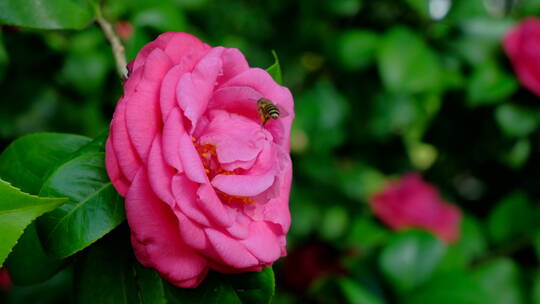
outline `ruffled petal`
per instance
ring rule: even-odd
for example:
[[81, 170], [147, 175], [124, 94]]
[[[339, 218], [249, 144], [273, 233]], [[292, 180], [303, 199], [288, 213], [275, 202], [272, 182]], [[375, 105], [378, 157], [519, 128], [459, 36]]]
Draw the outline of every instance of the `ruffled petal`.
[[175, 213], [182, 213], [193, 221], [203, 226], [207, 227], [211, 226], [210, 222], [206, 215], [201, 211], [200, 211], [197, 202], [197, 192], [199, 184], [191, 181], [183, 174], [178, 174], [173, 177], [172, 182], [172, 191], [176, 201], [176, 205], [179, 210], [175, 210]]
[[126, 213], [134, 241], [133, 245], [136, 249], [137, 258], [146, 266], [155, 268], [164, 278], [181, 287], [195, 287], [206, 274], [207, 264], [205, 259], [193, 251], [185, 244], [180, 236], [177, 219], [166, 204], [160, 201], [151, 190], [144, 170], [140, 170], [136, 176], [126, 196]]
[[150, 149], [154, 137], [161, 128], [162, 123], [159, 104], [159, 94], [162, 80], [168, 70], [172, 67], [172, 63], [162, 50], [158, 48], [153, 50], [149, 55], [145, 64], [143, 77], [136, 89], [135, 93], [127, 99], [126, 110], [126, 125], [133, 145], [142, 159], [145, 160]]
[[223, 52], [224, 48], [220, 47], [216, 47], [211, 49], [197, 64], [192, 72], [183, 74], [179, 82], [176, 90], [177, 98], [180, 107], [183, 111], [185, 116], [189, 119], [191, 123], [190, 133], [192, 135], [197, 126], [197, 122], [206, 110], [209, 101], [212, 95], [217, 78], [222, 71], [222, 62], [220, 57]]
[[274, 183], [275, 177], [273, 174], [259, 175], [227, 175], [219, 174], [214, 177], [211, 182], [214, 187], [227, 194], [234, 196], [239, 196], [250, 197], [258, 195], [265, 191]]
[[211, 244], [221, 260], [222, 263], [234, 268], [246, 268], [259, 265], [259, 262], [256, 257], [252, 254], [239, 242], [231, 238], [219, 231], [214, 229], [209, 228], [204, 230]]
[[198, 205], [201, 210], [217, 224], [223, 227], [230, 227], [233, 223], [227, 211], [218, 197], [215, 191], [209, 183], [201, 184], [197, 192], [198, 198]]
[[125, 122], [125, 106], [126, 104], [125, 99], [121, 99], [118, 103], [111, 124], [111, 140], [114, 151], [122, 151], [116, 155], [119, 167], [124, 177], [130, 182], [131, 182], [141, 166], [141, 163], [138, 155], [136, 154], [129, 137]]
[[228, 48], [224, 50], [222, 55], [223, 67], [223, 74], [219, 77], [218, 81], [221, 83], [228, 81], [231, 78], [249, 69], [249, 66], [244, 56], [238, 49], [234, 48]]
[[166, 164], [163, 157], [161, 136], [159, 133], [155, 138], [150, 151], [147, 164], [149, 181], [153, 191], [160, 199], [168, 204], [172, 208], [174, 207], [175, 203], [171, 187], [171, 180], [175, 173], [174, 169]]
[[129, 186], [129, 183], [122, 174], [118, 166], [118, 162], [116, 158], [116, 152], [114, 151], [110, 137], [106, 140], [106, 147], [105, 160], [107, 172], [112, 183], [117, 191], [123, 196], [126, 194]]
[[261, 221], [251, 222], [249, 229], [249, 238], [240, 241], [261, 263], [271, 264], [281, 256], [281, 247], [279, 242], [272, 230], [268, 227], [266, 223]]
[[174, 64], [179, 66], [186, 71], [191, 70], [193, 67], [210, 48], [207, 44], [202, 42], [201, 40], [194, 36], [186, 33], [173, 33], [173, 34], [169, 42], [166, 46], [164, 50]]
[[193, 144], [192, 138], [186, 133], [184, 132], [180, 135], [179, 142], [179, 156], [185, 173], [187, 177], [191, 180], [195, 182], [201, 183], [205, 183], [209, 180], [206, 174], [200, 157], [198, 153]]
[[223, 110], [229, 113], [235, 113], [246, 117], [260, 124], [260, 118], [259, 118], [257, 102], [263, 96], [259, 92], [249, 87], [224, 87], [215, 91], [209, 104], [209, 109], [216, 110]]
[[178, 108], [173, 108], [170, 113], [165, 123], [163, 130], [163, 149], [164, 157], [167, 163], [171, 166], [175, 168], [179, 172], [183, 172], [183, 167], [180, 158], [180, 139], [185, 133], [182, 120], [181, 115]]

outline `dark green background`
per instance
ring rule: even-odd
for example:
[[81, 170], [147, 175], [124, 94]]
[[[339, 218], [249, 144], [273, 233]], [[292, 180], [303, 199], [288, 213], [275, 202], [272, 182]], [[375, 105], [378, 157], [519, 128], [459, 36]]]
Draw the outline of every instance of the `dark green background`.
[[[496, 0], [453, 0], [449, 12], [440, 22], [431, 19], [428, 0], [273, 0], [173, 0], [157, 1], [109, 0], [104, 2], [104, 14], [109, 20], [130, 22], [134, 32], [124, 43], [130, 61], [142, 46], [164, 31], [185, 31], [196, 35], [210, 44], [240, 48], [252, 66], [267, 68], [273, 63], [272, 49], [279, 55], [284, 81], [295, 97], [296, 118], [292, 139], [294, 179], [290, 206], [293, 220], [289, 238], [289, 256], [275, 265], [277, 288], [274, 303], [505, 303], [540, 303], [540, 186], [540, 131], [540, 99], [520, 86], [500, 43], [504, 33], [525, 16], [540, 15], [540, 1], [519, 0], [510, 12], [495, 6]], [[86, 1], [68, 1], [81, 10], [55, 10], [62, 22], [50, 22], [33, 27], [78, 29], [74, 30], [41, 30], [2, 25], [0, 37], [0, 146], [3, 150], [14, 138], [36, 131], [70, 132], [95, 137], [107, 127], [121, 90], [110, 48], [98, 26], [92, 22]], [[380, 188], [385, 179], [395, 177], [416, 170], [439, 189], [443, 197], [463, 209], [460, 241], [447, 247], [425, 232], [412, 231], [393, 233], [373, 216], [367, 204], [369, 196]], [[27, 295], [30, 302], [53, 303], [66, 295], [72, 272], [62, 272], [46, 285], [30, 289], [16, 289], [11, 293]], [[104, 255], [97, 246], [88, 257]], [[7, 17], [0, 12], [0, 20], [13, 22]], [[32, 21], [33, 11], [25, 11]]]

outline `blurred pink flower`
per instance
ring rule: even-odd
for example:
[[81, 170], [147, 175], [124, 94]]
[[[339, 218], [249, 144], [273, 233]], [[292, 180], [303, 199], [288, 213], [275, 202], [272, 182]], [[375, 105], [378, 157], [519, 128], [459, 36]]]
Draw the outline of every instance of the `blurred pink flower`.
[[382, 221], [395, 230], [400, 230], [408, 228], [421, 228], [431, 232], [448, 243], [456, 241], [459, 237], [461, 213], [459, 209], [455, 206], [447, 203], [441, 198], [436, 188], [422, 180], [418, 174], [407, 174], [397, 181], [389, 182], [382, 191], [373, 196], [370, 202], [372, 208], [374, 212]]
[[5, 291], [6, 291], [12, 288], [12, 283], [7, 269], [5, 268], [0, 268], [0, 290]]
[[515, 71], [522, 85], [540, 97], [540, 18], [529, 17], [523, 20], [515, 27], [508, 32], [504, 38], [503, 45], [506, 53], [513, 65]]
[[[288, 89], [277, 84], [265, 70], [250, 67], [239, 49], [209, 46], [188, 33], [163, 33], [155, 40], [143, 47], [130, 67], [131, 74], [124, 85], [124, 94], [117, 105], [106, 146], [106, 163], [109, 176], [118, 192], [125, 197], [126, 213], [131, 230], [131, 239], [137, 258], [145, 266], [154, 268], [167, 280], [179, 287], [196, 287], [211, 269], [225, 273], [260, 271], [286, 254], [286, 234], [291, 224], [288, 203], [292, 176], [292, 166], [289, 154], [290, 131], [294, 115], [293, 100]], [[257, 101], [263, 97], [271, 100], [292, 115], [269, 121], [263, 126], [259, 116]]]

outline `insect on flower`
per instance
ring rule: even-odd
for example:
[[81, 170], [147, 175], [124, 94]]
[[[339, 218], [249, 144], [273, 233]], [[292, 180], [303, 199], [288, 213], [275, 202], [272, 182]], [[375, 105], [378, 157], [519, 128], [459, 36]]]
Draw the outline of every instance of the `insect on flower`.
[[265, 98], [261, 98], [257, 101], [257, 105], [260, 118], [262, 122], [262, 127], [270, 120], [275, 120], [281, 117], [287, 117], [288, 113], [280, 106], [275, 104], [270, 100]]

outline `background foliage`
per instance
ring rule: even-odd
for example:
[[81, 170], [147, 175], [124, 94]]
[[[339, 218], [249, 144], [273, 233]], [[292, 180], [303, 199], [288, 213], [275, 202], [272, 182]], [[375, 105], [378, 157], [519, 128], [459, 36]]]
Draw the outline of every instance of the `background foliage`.
[[[252, 66], [269, 67], [274, 61], [271, 50], [279, 55], [284, 82], [295, 95], [296, 119], [293, 130], [292, 149], [295, 174], [291, 204], [293, 223], [288, 239], [289, 256], [274, 266], [277, 288], [274, 303], [287, 303], [540, 303], [540, 169], [540, 106], [538, 97], [520, 87], [500, 44], [503, 34], [522, 17], [540, 14], [540, 4], [533, 0], [521, 0], [508, 15], [494, 0], [377, 0], [301, 0], [297, 1], [197, 0], [170, 0], [158, 1], [106, 0], [103, 14], [117, 24], [130, 61], [142, 46], [163, 31], [187, 31], [212, 44], [240, 48]], [[25, 136], [0, 156], [0, 176], [25, 192], [54, 198], [40, 199], [21, 193], [12, 194], [33, 208], [34, 212], [20, 215], [28, 222], [62, 203], [61, 207], [30, 224], [7, 262], [14, 282], [22, 286], [0, 295], [0, 300], [12, 303], [108, 302], [92, 292], [109, 288], [113, 294], [121, 288], [133, 288], [134, 272], [144, 299], [167, 299], [196, 298], [187, 291], [174, 290], [156, 278], [156, 274], [139, 266], [133, 271], [125, 266], [134, 258], [116, 239], [128, 239], [122, 211], [110, 205], [98, 230], [76, 231], [69, 225], [84, 217], [94, 202], [119, 200], [102, 171], [102, 137], [90, 140], [105, 131], [121, 91], [109, 45], [97, 25], [93, 23], [92, 3], [81, 0], [54, 0], [45, 12], [32, 1], [12, 0], [0, 2], [0, 22], [31, 27], [1, 26], [0, 41], [0, 147], [5, 148], [17, 137], [39, 131], [76, 133], [84, 137], [46, 133], [34, 138]], [[418, 171], [463, 211], [460, 240], [450, 246], [442, 243], [425, 231], [392, 232], [372, 215], [367, 200], [387, 179], [411, 171]], [[221, 279], [213, 274], [198, 292], [221, 301], [257, 301], [272, 291], [245, 292], [245, 284], [254, 278]], [[92, 175], [94, 184], [71, 193], [59, 186], [79, 177], [70, 174]], [[54, 244], [71, 241], [70, 232], [85, 235], [71, 249]], [[112, 229], [112, 233], [84, 252], [76, 252]], [[433, 7], [451, 2], [447, 15]], [[0, 184], [0, 194], [16, 191], [8, 185]], [[36, 240], [46, 240], [51, 252], [46, 253]], [[264, 273], [254, 281], [267, 282], [271, 274]], [[22, 159], [20, 163], [11, 162], [10, 153]], [[120, 245], [115, 257], [105, 253]], [[83, 207], [72, 213], [73, 204], [83, 203]], [[53, 197], [68, 197], [69, 202], [59, 202]], [[25, 227], [14, 227], [14, 232], [21, 234]], [[68, 164], [52, 171], [55, 163]], [[32, 264], [36, 259], [47, 263]]]

